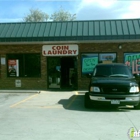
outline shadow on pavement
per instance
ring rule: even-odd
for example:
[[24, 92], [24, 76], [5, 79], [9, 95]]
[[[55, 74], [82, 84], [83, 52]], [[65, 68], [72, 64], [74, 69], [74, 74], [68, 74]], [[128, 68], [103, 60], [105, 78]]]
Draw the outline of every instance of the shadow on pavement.
[[134, 108], [132, 107], [125, 107], [127, 106], [116, 108], [117, 107], [105, 106], [94, 106], [93, 108], [93, 105], [90, 109], [86, 109], [84, 106], [84, 95], [74, 95], [72, 96], [68, 99], [63, 99], [59, 100], [58, 104], [61, 104], [64, 108], [68, 110], [81, 111], [96, 112], [128, 112], [132, 110]]

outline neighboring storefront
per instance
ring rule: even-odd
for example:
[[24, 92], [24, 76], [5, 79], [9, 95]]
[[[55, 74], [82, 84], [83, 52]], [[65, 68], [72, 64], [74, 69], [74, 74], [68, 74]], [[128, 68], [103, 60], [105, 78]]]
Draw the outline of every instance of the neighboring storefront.
[[101, 63], [115, 62], [124, 63], [129, 66], [134, 74], [140, 73], [140, 19], [131, 19], [127, 20], [118, 20], [84, 21], [53, 22], [29, 23], [0, 23], [0, 56], [1, 60], [0, 71], [0, 89], [39, 89], [46, 90], [50, 89], [61, 90], [87, 90], [88, 88], [89, 78], [87, 78], [87, 74], [91, 73], [96, 64]]

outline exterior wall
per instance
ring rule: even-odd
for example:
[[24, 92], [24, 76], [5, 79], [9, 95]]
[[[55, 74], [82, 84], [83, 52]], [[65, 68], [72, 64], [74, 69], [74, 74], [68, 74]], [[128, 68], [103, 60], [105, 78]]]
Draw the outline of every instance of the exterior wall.
[[[42, 45], [0, 45], [0, 57], [2, 58], [6, 58], [6, 54], [13, 53], [40, 53], [41, 55], [41, 77], [39, 78], [29, 78], [25, 77], [23, 78], [19, 77], [15, 78], [7, 77], [7, 62], [5, 65], [1, 65], [0, 84], [0, 89], [38, 89], [47, 90], [47, 68], [46, 57], [42, 56]], [[85, 77], [87, 76], [82, 76], [81, 71], [81, 54], [84, 53], [96, 53], [107, 52], [105, 53], [113, 52], [117, 53], [117, 62], [123, 63], [123, 53], [128, 52], [140, 52], [140, 43], [85, 43], [81, 44], [76, 44], [79, 46], [78, 65], [78, 90], [88, 90], [89, 78]], [[15, 80], [19, 80], [17, 79], [21, 80], [21, 87], [15, 87]], [[117, 48], [120, 44], [122, 47], [122, 49]]]
[[[1, 69], [0, 84], [0, 89], [35, 89], [47, 89], [47, 78], [46, 80], [47, 74], [46, 57], [43, 57], [41, 54], [41, 76], [40, 78], [36, 78], [20, 77], [7, 77], [7, 62], [5, 65], [1, 65]], [[0, 46], [0, 57], [6, 59], [6, 54], [13, 53], [41, 53], [42, 51], [42, 45], [3, 45], [5, 46]], [[15, 87], [15, 80], [21, 80], [21, 87]]]
[[[119, 63], [123, 63], [124, 59], [124, 56], [123, 56], [125, 52], [140, 52], [140, 43], [94, 43], [90, 44], [79, 44], [79, 49], [78, 66], [78, 89], [81, 90], [88, 90], [89, 78], [85, 77], [87, 76], [82, 76], [81, 71], [81, 54], [84, 53], [94, 53], [98, 52], [96, 53], [107, 52], [105, 53], [113, 52], [117, 53], [117, 62]], [[122, 47], [122, 49], [119, 49], [118, 46], [121, 45]]]

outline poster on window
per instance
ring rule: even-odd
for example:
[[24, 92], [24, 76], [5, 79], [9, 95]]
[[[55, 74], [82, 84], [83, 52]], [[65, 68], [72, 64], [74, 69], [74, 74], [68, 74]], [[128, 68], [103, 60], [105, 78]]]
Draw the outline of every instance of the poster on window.
[[98, 63], [98, 54], [83, 54], [82, 57], [82, 74], [85, 74], [92, 73], [94, 68]]
[[100, 53], [99, 56], [99, 63], [101, 63], [105, 61], [116, 62], [116, 53]]
[[8, 60], [8, 75], [11, 77], [18, 77], [19, 75], [19, 65], [18, 60]]
[[133, 74], [139, 74], [140, 72], [140, 53], [124, 53], [124, 63], [128, 66], [129, 66]]

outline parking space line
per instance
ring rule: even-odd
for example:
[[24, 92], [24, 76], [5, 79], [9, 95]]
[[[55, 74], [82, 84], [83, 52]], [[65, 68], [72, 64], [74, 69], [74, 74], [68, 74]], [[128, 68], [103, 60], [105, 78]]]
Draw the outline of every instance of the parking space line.
[[38, 95], [40, 94], [35, 94], [31, 96], [30, 96], [27, 98], [21, 101], [14, 104], [10, 106], [10, 108], [14, 107], [22, 103], [26, 102], [26, 101], [31, 99], [37, 96]]
[[56, 108], [60, 109], [64, 107], [56, 105], [55, 106], [51, 105], [53, 106], [38, 106], [40, 105], [36, 106], [32, 105], [33, 106], [28, 105], [30, 106], [26, 105], [28, 106], [22, 105], [24, 106], [16, 106], [13, 108], [34, 108], [35, 110], [35, 108], [48, 109], [58, 109]]
[[[67, 106], [65, 107], [68, 108], [69, 108], [75, 100], [77, 97], [78, 96], [74, 96]], [[75, 92], [75, 95], [78, 95], [78, 92]]]

